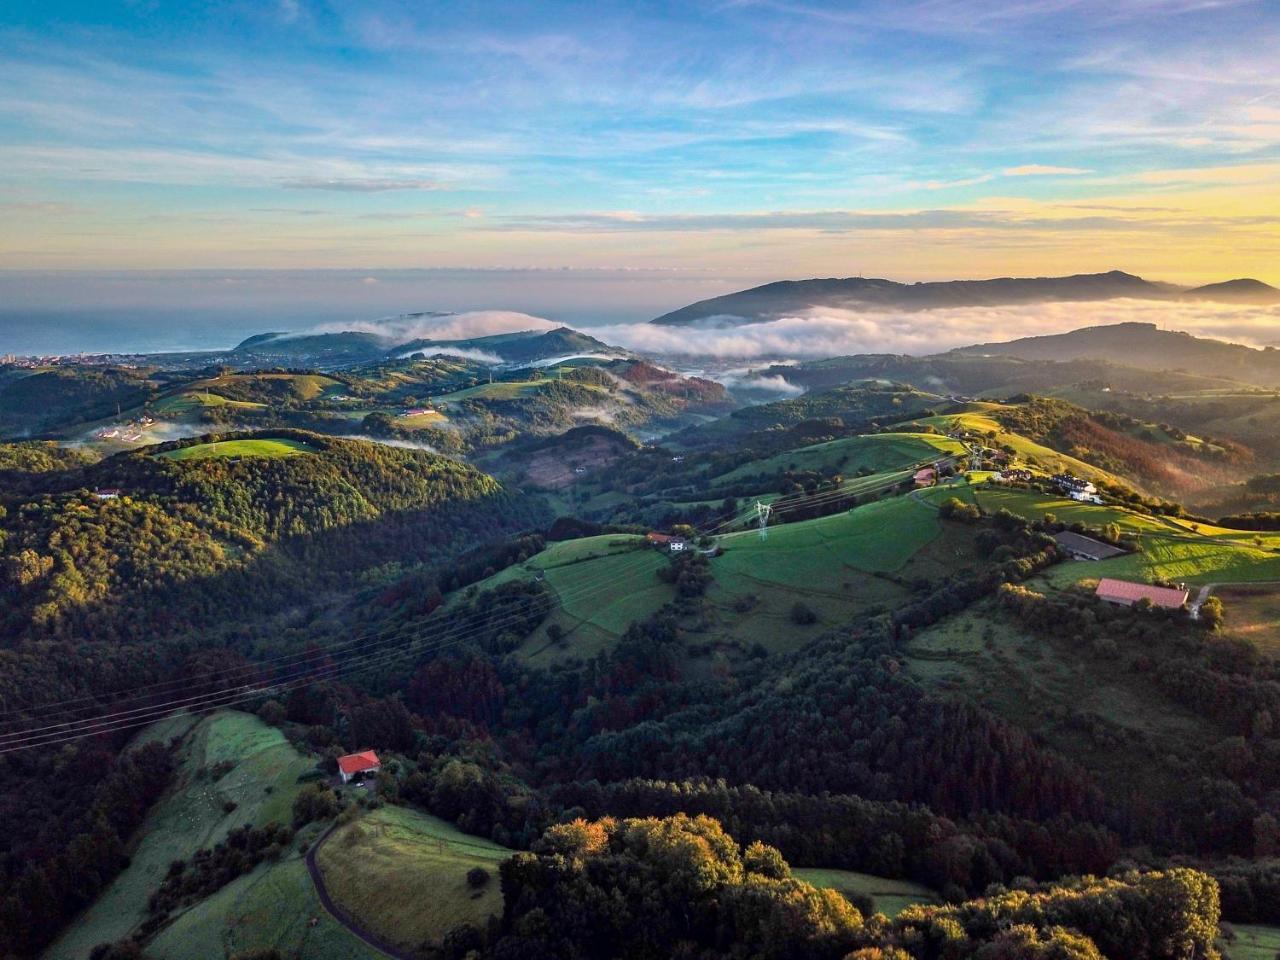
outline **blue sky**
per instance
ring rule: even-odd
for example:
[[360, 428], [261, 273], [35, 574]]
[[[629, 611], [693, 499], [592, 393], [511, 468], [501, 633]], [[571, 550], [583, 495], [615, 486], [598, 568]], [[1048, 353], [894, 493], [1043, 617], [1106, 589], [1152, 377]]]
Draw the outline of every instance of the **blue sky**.
[[464, 268], [692, 271], [738, 278], [873, 273], [907, 279], [1124, 269], [1187, 283], [1248, 274], [1280, 282], [1280, 8], [1275, 3], [1196, 0], [820, 3], [754, 2], [612, 4], [328, 2], [19, 2], [0, 9], [0, 257], [2, 269]]

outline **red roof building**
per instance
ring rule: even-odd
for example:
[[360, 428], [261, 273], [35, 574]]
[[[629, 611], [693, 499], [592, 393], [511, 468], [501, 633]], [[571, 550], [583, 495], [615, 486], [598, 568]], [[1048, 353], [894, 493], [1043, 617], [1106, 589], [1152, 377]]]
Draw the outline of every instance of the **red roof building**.
[[930, 467], [926, 467], [917, 471], [914, 476], [914, 484], [918, 487], [925, 487], [934, 485], [936, 481], [936, 472], [934, 468]]
[[1125, 606], [1130, 606], [1141, 600], [1149, 600], [1153, 605], [1168, 609], [1179, 609], [1186, 603], [1189, 593], [1187, 589], [1168, 588], [1109, 578], [1102, 578], [1099, 582], [1095, 594], [1100, 600]]
[[380, 760], [374, 751], [370, 750], [339, 757], [337, 761], [339, 773], [342, 782], [346, 783], [358, 775], [376, 774], [381, 768]]
[[670, 544], [675, 538], [669, 535], [663, 534], [656, 532], [651, 532], [646, 535], [646, 541], [651, 544], [661, 545], [664, 546]]

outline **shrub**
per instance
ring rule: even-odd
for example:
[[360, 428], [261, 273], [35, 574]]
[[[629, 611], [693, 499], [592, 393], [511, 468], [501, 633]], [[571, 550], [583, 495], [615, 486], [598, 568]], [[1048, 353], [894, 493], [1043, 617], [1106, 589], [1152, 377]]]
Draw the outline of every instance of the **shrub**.
[[815, 611], [803, 602], [797, 601], [792, 607], [790, 613], [790, 618], [793, 624], [804, 626], [811, 625], [817, 622], [819, 618]]
[[484, 867], [476, 866], [467, 871], [466, 878], [467, 885], [473, 889], [479, 889], [485, 886], [491, 877], [489, 873]]

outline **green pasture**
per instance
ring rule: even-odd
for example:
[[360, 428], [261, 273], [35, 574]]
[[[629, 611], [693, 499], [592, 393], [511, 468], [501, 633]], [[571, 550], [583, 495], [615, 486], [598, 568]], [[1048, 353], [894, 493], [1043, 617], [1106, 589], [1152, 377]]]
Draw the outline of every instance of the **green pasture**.
[[[314, 760], [300, 755], [278, 730], [264, 724], [251, 714], [223, 710], [193, 724], [189, 717], [163, 720], [139, 733], [136, 744], [183, 736], [173, 785], [149, 813], [130, 852], [131, 863], [46, 953], [47, 960], [82, 960], [95, 944], [124, 938], [145, 918], [148, 898], [159, 885], [173, 860], [189, 858], [198, 848], [216, 845], [231, 829], [244, 825], [261, 826], [271, 822], [289, 823], [299, 775], [314, 768]], [[231, 768], [215, 779], [211, 768], [225, 761]], [[228, 802], [236, 804], [229, 813], [225, 808]]]
[[824, 472], [835, 471], [849, 477], [863, 468], [876, 472], [897, 470], [931, 458], [964, 453], [962, 444], [944, 436], [922, 433], [889, 433], [854, 436], [798, 448], [745, 464], [716, 478], [717, 483], [728, 483], [762, 474], [775, 475], [787, 470]]
[[1223, 951], [1225, 960], [1273, 960], [1280, 955], [1280, 928], [1260, 925], [1229, 924], [1234, 935], [1233, 939], [1219, 941], [1219, 948]]
[[[469, 836], [443, 820], [403, 807], [385, 806], [339, 828], [322, 845], [315, 856], [332, 901], [354, 921], [390, 943], [410, 950], [441, 939], [449, 929], [467, 921], [483, 928], [490, 916], [501, 915], [503, 904], [497, 868], [514, 851], [478, 837]], [[477, 866], [487, 870], [491, 878], [477, 890], [467, 885], [466, 873]]]
[[239, 951], [274, 948], [293, 960], [385, 960], [385, 955], [364, 943], [324, 910], [302, 857], [295, 852], [289, 859], [257, 868], [250, 874], [242, 876], [183, 913], [158, 933], [146, 949], [147, 956], [159, 960], [225, 960]]
[[170, 459], [180, 461], [216, 458], [241, 457], [283, 457], [317, 453], [316, 448], [304, 442], [282, 438], [249, 439], [222, 441], [207, 443], [165, 451], [157, 455]]
[[937, 892], [922, 885], [902, 880], [895, 880], [864, 873], [839, 869], [807, 868], [795, 868], [791, 871], [796, 878], [818, 887], [833, 889], [847, 896], [871, 896], [875, 911], [893, 917], [909, 906], [920, 904], [932, 904], [941, 902]]

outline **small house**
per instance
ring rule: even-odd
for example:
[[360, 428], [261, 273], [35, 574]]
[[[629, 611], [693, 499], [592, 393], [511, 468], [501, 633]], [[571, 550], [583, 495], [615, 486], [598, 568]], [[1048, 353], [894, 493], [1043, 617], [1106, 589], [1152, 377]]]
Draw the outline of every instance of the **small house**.
[[94, 491], [94, 496], [100, 500], [114, 500], [119, 498], [121, 494], [121, 490], [117, 488], [99, 488]]
[[1178, 609], [1185, 605], [1190, 592], [1184, 588], [1168, 588], [1109, 578], [1103, 578], [1099, 581], [1096, 591], [1096, 596], [1103, 601], [1123, 606], [1131, 606], [1142, 600], [1147, 600], [1157, 607], [1168, 609]]
[[337, 761], [339, 776], [344, 784], [356, 778], [377, 774], [381, 768], [381, 764], [376, 752], [370, 750], [339, 757]]
[[917, 471], [914, 475], [914, 487], [919, 488], [930, 487], [936, 483], [937, 473], [933, 467], [926, 467]]
[[1069, 498], [1078, 502], [1100, 505], [1104, 504], [1102, 498], [1095, 493], [1087, 492], [1083, 490], [1073, 490], [1068, 493]]
[[651, 532], [646, 535], [645, 539], [648, 544], [660, 547], [667, 547], [674, 539], [672, 536], [656, 532]]
[[681, 553], [688, 549], [688, 542], [681, 538], [672, 538], [669, 543], [668, 548], [671, 553]]

